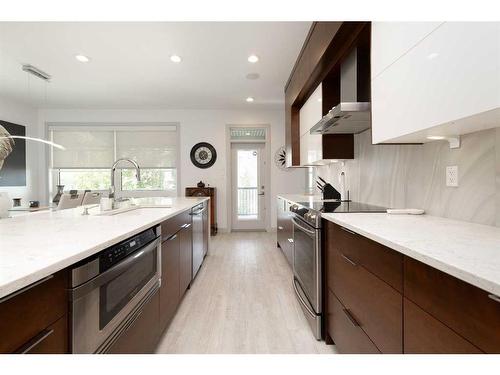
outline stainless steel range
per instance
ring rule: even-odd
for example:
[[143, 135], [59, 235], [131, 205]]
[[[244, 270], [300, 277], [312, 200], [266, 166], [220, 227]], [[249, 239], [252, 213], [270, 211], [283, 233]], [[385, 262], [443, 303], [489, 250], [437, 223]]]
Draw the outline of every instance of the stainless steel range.
[[323, 264], [321, 246], [321, 228], [322, 224], [321, 213], [326, 212], [342, 212], [346, 213], [361, 212], [385, 212], [385, 208], [351, 201], [330, 200], [326, 201], [297, 202], [289, 208], [292, 213], [294, 250], [293, 255], [293, 285], [297, 298], [317, 340], [322, 339], [322, 309], [322, 270]]

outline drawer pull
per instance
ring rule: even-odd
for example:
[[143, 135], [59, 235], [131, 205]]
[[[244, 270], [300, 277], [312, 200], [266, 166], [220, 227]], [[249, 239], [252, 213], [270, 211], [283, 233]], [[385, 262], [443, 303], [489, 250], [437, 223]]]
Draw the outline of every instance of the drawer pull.
[[493, 300], [500, 303], [500, 297], [493, 294], [489, 294], [488, 297]]
[[345, 260], [350, 264], [353, 266], [357, 266], [357, 263], [356, 263], [346, 256], [344, 254], [340, 253], [341, 257]]
[[8, 300], [16, 296], [25, 292], [26, 291], [51, 279], [55, 276], [54, 275], [50, 275], [32, 284], [9, 295], [0, 299], [0, 303], [6, 302]]
[[357, 233], [353, 231], [341, 226], [340, 229], [341, 227], [341, 231], [342, 230], [349, 233], [353, 235], [357, 235]]
[[46, 329], [34, 337], [15, 352], [15, 354], [25, 354], [27, 353], [43, 341], [53, 333], [55, 331], [52, 329], [48, 330]]
[[355, 327], [359, 327], [360, 325], [352, 315], [348, 309], [344, 308], [343, 311], [346, 315], [350, 321]]
[[278, 230], [283, 230], [284, 228], [282, 226], [278, 226]]

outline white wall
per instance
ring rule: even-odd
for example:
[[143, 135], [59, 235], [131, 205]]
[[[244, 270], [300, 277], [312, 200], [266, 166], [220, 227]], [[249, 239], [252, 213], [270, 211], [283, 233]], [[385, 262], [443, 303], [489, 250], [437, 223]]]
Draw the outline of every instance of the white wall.
[[[45, 131], [45, 122], [176, 122], [180, 124], [180, 161], [179, 165], [180, 183], [183, 192], [186, 186], [195, 186], [198, 181], [202, 180], [206, 183], [217, 188], [217, 219], [219, 228], [227, 228], [227, 220], [226, 204], [227, 200], [226, 184], [229, 173], [226, 169], [227, 156], [226, 151], [226, 124], [271, 124], [271, 157], [273, 158], [276, 150], [284, 144], [284, 112], [280, 110], [257, 111], [253, 110], [64, 110], [46, 109], [39, 112], [39, 127], [41, 131]], [[305, 170], [280, 171], [271, 159], [271, 177], [270, 192], [271, 196], [270, 223], [274, 229], [276, 225], [276, 195], [280, 193], [303, 193], [305, 188]], [[189, 155], [192, 145], [203, 141], [211, 143], [217, 150], [217, 161], [214, 166], [208, 169], [198, 169], [190, 161]], [[47, 173], [43, 172], [40, 177], [39, 185], [44, 197], [47, 196]], [[46, 170], [46, 162], [44, 154], [40, 161], [40, 170]]]
[[[0, 191], [4, 192], [8, 192], [11, 198], [22, 198], [24, 204], [31, 200], [38, 200], [42, 197], [38, 189], [38, 179], [39, 175], [38, 164], [38, 155], [43, 152], [43, 145], [32, 141], [27, 141], [26, 146], [26, 187], [8, 187], [0, 186]], [[33, 108], [5, 98], [0, 97], [0, 120], [2, 120], [26, 126], [26, 135], [32, 137], [38, 137], [37, 110]]]

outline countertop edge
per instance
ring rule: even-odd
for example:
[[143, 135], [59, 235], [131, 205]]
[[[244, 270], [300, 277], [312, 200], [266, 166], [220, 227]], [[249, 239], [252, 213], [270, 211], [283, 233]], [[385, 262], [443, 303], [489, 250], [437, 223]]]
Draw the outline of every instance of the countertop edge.
[[[92, 255], [141, 232], [175, 216], [181, 213], [191, 209], [202, 202], [209, 200], [209, 197], [197, 197], [198, 199], [194, 202], [192, 206], [183, 207], [176, 210], [172, 207], [175, 211], [152, 221], [144, 223], [135, 229], [124, 234], [113, 238], [96, 246], [52, 264], [28, 275], [8, 282], [0, 287], [0, 299], [8, 296], [46, 277], [56, 273]], [[146, 205], [138, 209], [156, 209]]]
[[424, 255], [421, 253], [377, 235], [359, 228], [327, 214], [322, 214], [322, 218], [344, 227], [372, 240], [390, 248], [400, 253], [423, 263], [427, 265], [477, 287], [495, 295], [500, 295], [500, 285], [475, 274], [468, 272], [435, 258]]

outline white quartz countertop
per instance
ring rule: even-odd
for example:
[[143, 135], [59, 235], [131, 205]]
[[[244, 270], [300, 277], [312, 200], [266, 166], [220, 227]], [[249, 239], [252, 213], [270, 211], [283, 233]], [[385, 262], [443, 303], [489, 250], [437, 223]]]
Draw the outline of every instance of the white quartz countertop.
[[383, 213], [323, 213], [322, 217], [382, 244], [399, 252], [496, 295], [500, 295], [500, 228], [426, 215], [391, 215]]
[[45, 212], [38, 212], [27, 215], [0, 220], [0, 298], [10, 294], [28, 285], [67, 267], [100, 251], [199, 204], [209, 198], [176, 197], [178, 198], [150, 198], [137, 200], [141, 208], [111, 216], [81, 216], [82, 208]]

